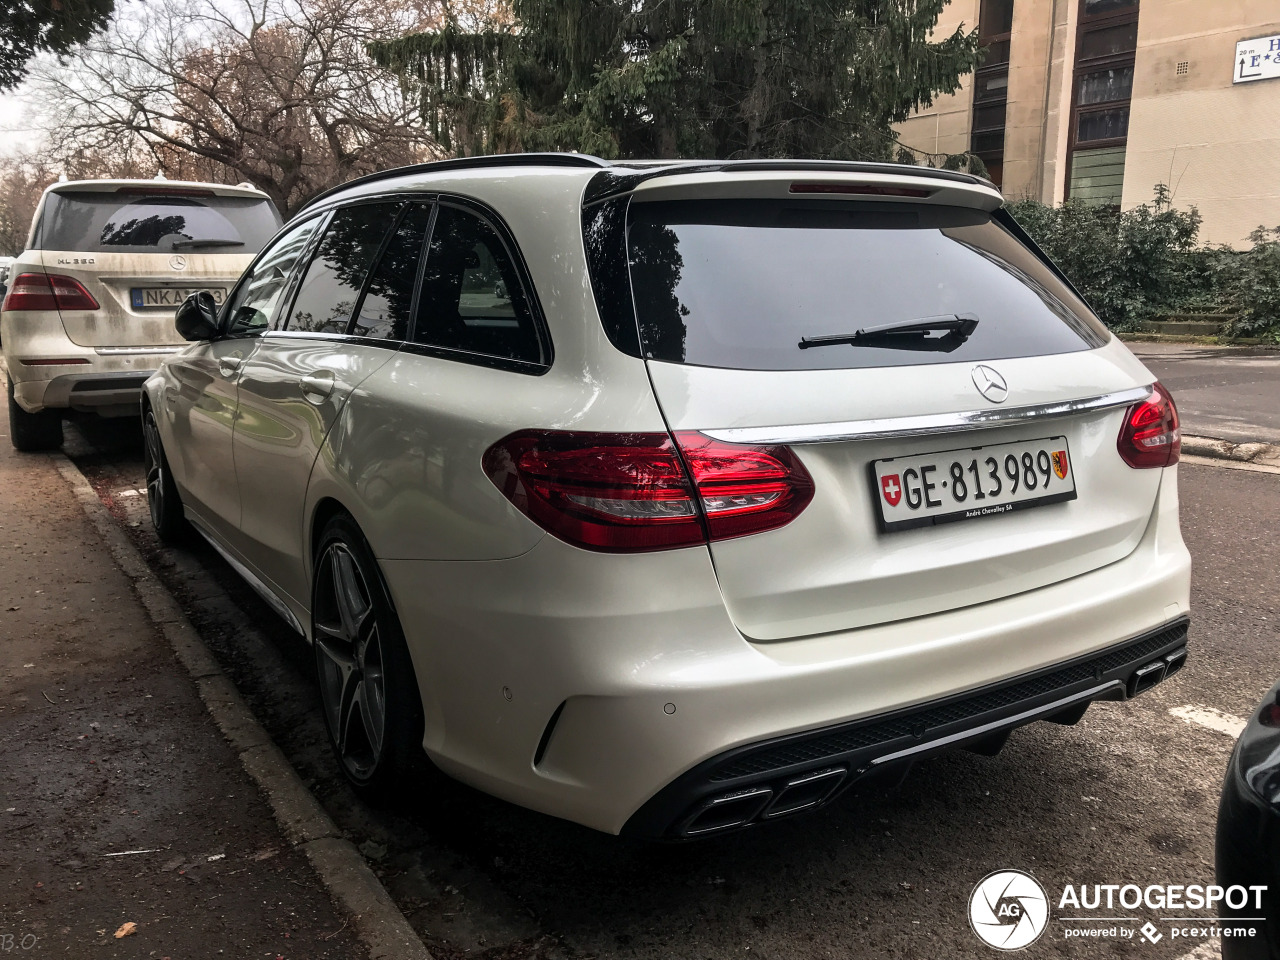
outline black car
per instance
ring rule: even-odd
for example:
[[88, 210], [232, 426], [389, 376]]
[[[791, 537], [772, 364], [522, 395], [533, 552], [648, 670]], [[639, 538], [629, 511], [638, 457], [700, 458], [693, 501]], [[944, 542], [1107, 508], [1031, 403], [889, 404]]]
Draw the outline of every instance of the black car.
[[1216, 842], [1216, 873], [1219, 886], [1267, 886], [1259, 905], [1253, 896], [1239, 909], [1225, 905], [1220, 909], [1223, 918], [1258, 918], [1259, 936], [1222, 938], [1223, 960], [1280, 960], [1280, 684], [1276, 684], [1250, 718], [1234, 750], [1228, 766], [1219, 813]]

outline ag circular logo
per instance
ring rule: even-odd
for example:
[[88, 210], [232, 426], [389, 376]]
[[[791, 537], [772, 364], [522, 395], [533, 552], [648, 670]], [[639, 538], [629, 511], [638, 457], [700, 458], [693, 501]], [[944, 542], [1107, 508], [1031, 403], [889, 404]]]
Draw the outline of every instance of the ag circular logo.
[[1037, 941], [1045, 931], [1049, 917], [1048, 897], [1043, 887], [1029, 874], [1016, 870], [1000, 870], [987, 875], [974, 888], [969, 901], [969, 917], [971, 926], [977, 936], [988, 945], [1006, 951], [1020, 950]]

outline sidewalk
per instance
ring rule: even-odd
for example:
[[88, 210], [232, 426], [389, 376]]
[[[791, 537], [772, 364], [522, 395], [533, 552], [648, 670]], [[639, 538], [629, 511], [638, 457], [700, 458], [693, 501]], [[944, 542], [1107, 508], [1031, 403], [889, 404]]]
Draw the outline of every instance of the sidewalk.
[[[50, 458], [13, 452], [4, 423], [0, 432], [0, 766], [0, 950], [33, 957], [108, 958], [355, 958], [366, 954], [304, 856], [288, 845], [263, 798], [208, 715], [195, 689]], [[137, 931], [117, 940], [115, 933], [130, 922]]]

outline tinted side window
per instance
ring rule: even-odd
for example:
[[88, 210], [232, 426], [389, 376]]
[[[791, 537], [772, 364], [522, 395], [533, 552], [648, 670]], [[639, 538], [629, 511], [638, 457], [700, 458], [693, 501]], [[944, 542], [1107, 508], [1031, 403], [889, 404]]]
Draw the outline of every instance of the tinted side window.
[[254, 265], [250, 274], [238, 288], [228, 307], [228, 334], [233, 336], [250, 334], [265, 329], [274, 314], [291, 272], [321, 220], [318, 216], [297, 225], [279, 238], [268, 252]]
[[360, 204], [341, 209], [334, 214], [302, 281], [286, 326], [288, 330], [340, 334], [345, 333], [358, 297], [385, 237], [396, 217], [400, 203]]
[[469, 211], [441, 204], [430, 242], [414, 339], [426, 345], [534, 363], [543, 361], [535, 322], [512, 259], [492, 225]]
[[431, 209], [428, 203], [410, 203], [407, 208], [373, 272], [356, 315], [351, 334], [358, 336], [403, 340], [407, 339], [413, 291]]

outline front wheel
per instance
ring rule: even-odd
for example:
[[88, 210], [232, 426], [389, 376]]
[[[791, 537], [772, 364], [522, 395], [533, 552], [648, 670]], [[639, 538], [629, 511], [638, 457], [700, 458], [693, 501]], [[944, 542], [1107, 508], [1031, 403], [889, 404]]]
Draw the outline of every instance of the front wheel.
[[163, 541], [171, 544], [182, 541], [188, 529], [180, 497], [164, 452], [154, 413], [147, 408], [143, 420], [145, 477], [149, 511], [156, 534]]
[[390, 801], [393, 789], [401, 788], [425, 767], [422, 749], [423, 713], [412, 663], [397, 616], [375, 560], [356, 523], [342, 513], [326, 523], [318, 544], [312, 587], [312, 634], [321, 701], [332, 748], [349, 782], [368, 800]]
[[11, 443], [15, 449], [24, 452], [35, 452], [57, 449], [63, 444], [63, 426], [60, 411], [53, 409], [47, 409], [33, 414], [22, 409], [16, 401], [12, 381], [7, 383], [7, 392]]

